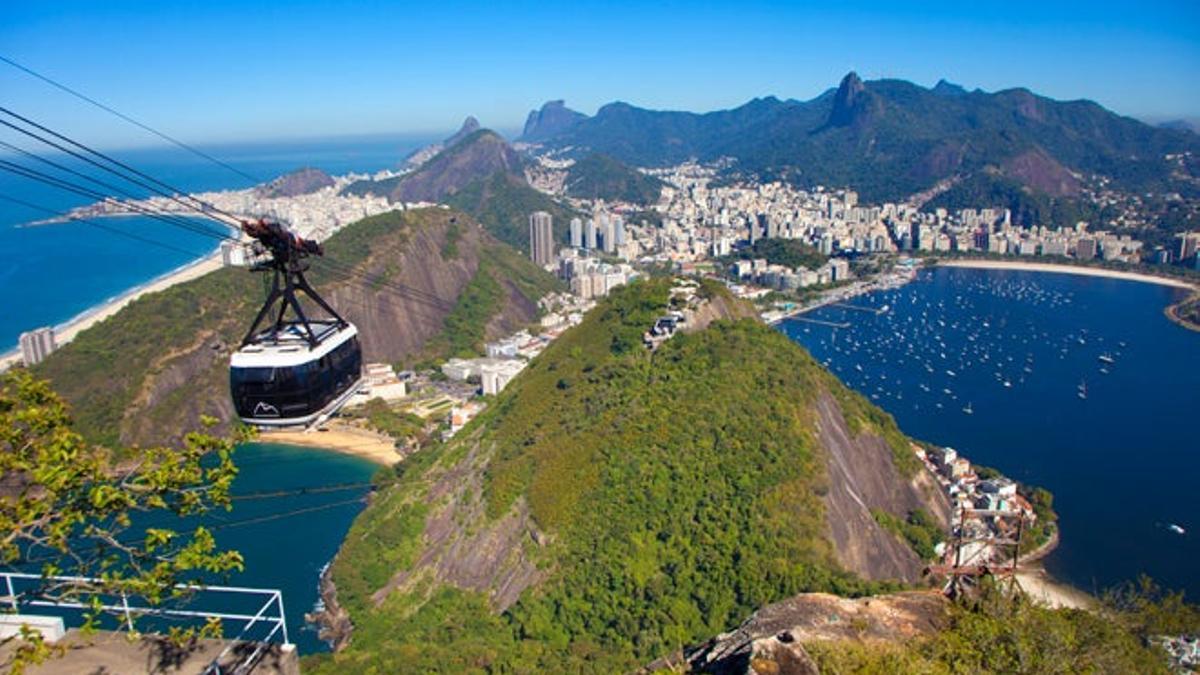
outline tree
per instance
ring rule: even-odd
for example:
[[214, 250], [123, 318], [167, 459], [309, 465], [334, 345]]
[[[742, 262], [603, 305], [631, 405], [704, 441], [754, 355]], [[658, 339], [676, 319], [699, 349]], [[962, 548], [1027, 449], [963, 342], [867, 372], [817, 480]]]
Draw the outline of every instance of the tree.
[[[242, 570], [243, 558], [235, 551], [219, 551], [211, 531], [201, 526], [188, 531], [136, 524], [154, 513], [159, 521], [201, 515], [211, 510], [231, 508], [230, 487], [237, 471], [231, 459], [234, 446], [244, 435], [225, 440], [201, 433], [188, 433], [182, 448], [133, 449], [120, 453], [86, 443], [74, 429], [65, 404], [46, 382], [35, 379], [21, 368], [0, 375], [0, 562], [10, 569], [40, 573], [44, 580], [36, 592], [41, 600], [78, 602], [85, 606], [85, 630], [94, 630], [105, 613], [101, 607], [104, 597], [136, 597], [155, 607], [186, 600], [189, 592], [178, 585], [201, 585], [207, 576]], [[55, 653], [33, 633], [24, 631], [26, 637], [8, 665], [16, 672]], [[215, 623], [198, 630], [172, 629], [172, 637], [180, 641], [219, 630]], [[58, 574], [87, 580], [49, 580]], [[126, 626], [136, 632], [135, 622]]]

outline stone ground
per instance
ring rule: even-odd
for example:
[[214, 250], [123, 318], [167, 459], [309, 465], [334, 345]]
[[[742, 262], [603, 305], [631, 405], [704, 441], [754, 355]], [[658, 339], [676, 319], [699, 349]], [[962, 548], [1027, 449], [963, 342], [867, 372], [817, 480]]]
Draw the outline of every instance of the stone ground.
[[[188, 675], [202, 673], [206, 667], [230, 642], [222, 640], [199, 640], [190, 648], [179, 649], [157, 636], [147, 636], [131, 642], [124, 634], [100, 631], [86, 638], [74, 629], [70, 629], [60, 643], [67, 647], [66, 653], [39, 666], [28, 668], [25, 672], [31, 675], [132, 675], [143, 673], [150, 675]], [[300, 675], [298, 656], [294, 649], [284, 650], [278, 645], [270, 645], [251, 672], [255, 675]], [[241, 658], [251, 653], [256, 645], [252, 643], [237, 643], [229, 655], [222, 659], [223, 672], [231, 672]], [[0, 664], [7, 664], [16, 645], [11, 643], [0, 646]]]

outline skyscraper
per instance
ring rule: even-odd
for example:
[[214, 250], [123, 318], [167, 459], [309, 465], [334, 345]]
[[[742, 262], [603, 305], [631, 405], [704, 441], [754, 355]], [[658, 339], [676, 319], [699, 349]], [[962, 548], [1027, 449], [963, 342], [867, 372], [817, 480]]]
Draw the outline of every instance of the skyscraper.
[[43, 360], [56, 349], [55, 337], [53, 328], [46, 327], [19, 334], [19, 344], [23, 362], [27, 366], [35, 365]]
[[598, 244], [597, 227], [595, 222], [593, 219], [589, 219], [586, 224], [585, 231], [585, 248], [592, 250], [596, 249]]
[[530, 250], [531, 258], [538, 266], [546, 266], [554, 263], [554, 250], [552, 228], [552, 218], [550, 214], [543, 211], [538, 211], [530, 214]]
[[601, 217], [602, 228], [603, 250], [607, 253], [611, 253], [615, 252], [617, 244], [615, 230], [615, 221], [604, 213]]
[[577, 217], [570, 220], [570, 243], [573, 248], [581, 248], [583, 245], [583, 225], [581, 219]]

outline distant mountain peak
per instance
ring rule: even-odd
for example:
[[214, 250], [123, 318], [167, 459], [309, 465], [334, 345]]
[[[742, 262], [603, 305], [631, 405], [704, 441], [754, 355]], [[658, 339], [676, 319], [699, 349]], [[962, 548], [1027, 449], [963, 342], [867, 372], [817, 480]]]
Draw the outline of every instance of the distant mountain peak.
[[444, 147], [450, 147], [482, 128], [479, 122], [474, 116], [467, 116], [463, 123], [458, 131], [444, 142]]
[[[524, 182], [522, 159], [500, 135], [486, 128], [477, 128], [453, 144], [430, 146], [440, 148], [436, 154], [423, 160], [417, 168], [406, 174], [378, 181], [365, 180], [350, 185], [344, 190], [345, 194], [372, 194], [386, 196], [391, 202], [436, 202], [459, 191], [474, 181], [502, 172], [512, 174]], [[462, 131], [470, 128], [470, 118]]]
[[541, 108], [530, 112], [525, 123], [521, 139], [527, 141], [540, 141], [567, 132], [581, 121], [586, 119], [586, 115], [567, 108], [563, 99], [547, 101]]
[[933, 93], [944, 96], [959, 96], [964, 95], [968, 92], [961, 86], [950, 82], [944, 79], [940, 79], [931, 90]]
[[1200, 121], [1184, 119], [1175, 119], [1158, 123], [1156, 127], [1164, 129], [1179, 131], [1186, 131], [1194, 133], [1200, 133]]
[[482, 128], [478, 120], [473, 116], [468, 115], [459, 130], [443, 141], [431, 144], [418, 149], [409, 154], [405, 160], [404, 167], [411, 169], [416, 169], [443, 151], [458, 144]]
[[868, 89], [866, 85], [859, 77], [856, 72], [851, 71], [842, 80], [834, 97], [833, 104], [826, 126], [831, 127], [859, 126], [865, 123], [879, 108], [880, 102]]

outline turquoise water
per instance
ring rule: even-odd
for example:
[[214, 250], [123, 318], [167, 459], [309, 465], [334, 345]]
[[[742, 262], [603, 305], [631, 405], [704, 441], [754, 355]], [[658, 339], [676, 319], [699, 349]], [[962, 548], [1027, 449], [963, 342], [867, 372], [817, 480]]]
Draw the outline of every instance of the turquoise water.
[[[854, 299], [853, 305], [890, 309], [882, 315], [827, 306], [806, 317], [851, 325], [837, 330], [798, 320], [785, 321], [779, 329], [806, 347], [845, 381], [891, 413], [908, 435], [954, 447], [974, 462], [998, 468], [1012, 478], [1051, 489], [1061, 521], [1062, 543], [1045, 562], [1050, 573], [1088, 591], [1102, 589], [1147, 573], [1165, 586], [1185, 590], [1191, 599], [1200, 598], [1200, 489], [1200, 447], [1194, 419], [1200, 410], [1200, 335], [1167, 321], [1162, 308], [1180, 297], [1181, 291], [1151, 284], [1062, 274], [944, 268], [921, 272], [917, 282]], [[1172, 532], [1170, 523], [1186, 528], [1184, 536]]]
[[[366, 487], [335, 491], [235, 501], [234, 509], [205, 519], [222, 547], [239, 551], [245, 557], [245, 571], [227, 580], [231, 585], [282, 589], [291, 639], [303, 654], [325, 650], [314, 629], [304, 625], [304, 613], [312, 611], [318, 599], [318, 582], [320, 571], [334, 556], [353, 520], [365, 506]], [[240, 471], [233, 488], [234, 495], [368, 482], [379, 466], [364, 459], [325, 450], [273, 444], [254, 443], [240, 447], [234, 457]]]
[[[76, 222], [22, 229], [18, 225], [47, 217], [44, 213], [0, 199], [0, 294], [9, 304], [9, 309], [0, 313], [0, 353], [15, 347], [19, 333], [39, 326], [59, 324], [94, 306], [214, 251], [218, 241], [145, 217], [102, 219], [101, 223], [166, 245], [154, 246]], [[254, 177], [268, 180], [300, 166], [315, 166], [335, 175], [395, 168], [408, 152], [432, 140], [424, 136], [396, 136], [207, 148], [208, 152]], [[199, 191], [247, 188], [252, 182], [180, 149], [112, 151], [115, 158], [185, 191]], [[0, 193], [59, 211], [89, 203], [88, 199], [0, 171]], [[55, 156], [55, 160], [114, 184], [119, 180], [72, 159]], [[17, 158], [12, 161], [31, 166], [33, 161]], [[126, 185], [136, 195], [147, 191]], [[63, 176], [77, 183], [81, 179]]]

